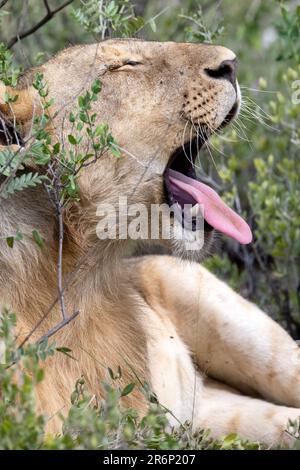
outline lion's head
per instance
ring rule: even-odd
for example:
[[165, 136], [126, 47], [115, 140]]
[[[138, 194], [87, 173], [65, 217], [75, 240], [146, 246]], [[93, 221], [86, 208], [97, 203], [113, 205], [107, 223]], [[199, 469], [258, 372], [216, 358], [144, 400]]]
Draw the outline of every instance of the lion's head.
[[[212, 190], [200, 182], [196, 182], [194, 163], [197, 153], [211, 133], [217, 131], [232, 120], [238, 112], [240, 100], [239, 89], [236, 78], [236, 59], [233, 52], [221, 46], [170, 42], [164, 43], [135, 40], [110, 40], [97, 44], [73, 47], [65, 50], [41, 67], [58, 113], [54, 120], [58, 139], [67, 143], [67, 136], [70, 132], [70, 124], [66, 118], [76, 102], [77, 96], [90, 86], [93, 80], [101, 78], [102, 90], [98, 101], [94, 103], [94, 111], [97, 115], [97, 121], [107, 123], [122, 153], [121, 159], [107, 153], [94, 164], [82, 171], [80, 182], [82, 197], [79, 209], [82, 236], [97, 244], [96, 229], [99, 219], [96, 214], [99, 205], [104, 203], [119, 207], [119, 196], [126, 197], [128, 204], [144, 204], [151, 219], [150, 205], [155, 204], [176, 204], [180, 213], [184, 203], [192, 205], [191, 224], [184, 236], [189, 240], [195, 232], [195, 219], [199, 218], [204, 207], [204, 228], [206, 242], [211, 239], [212, 229], [216, 228], [244, 243], [250, 242], [250, 231], [246, 224], [224, 204]], [[154, 240], [169, 251], [196, 258], [201, 255], [200, 245], [193, 250], [185, 250], [185, 240], [172, 239]], [[22, 78], [21, 87], [25, 87], [35, 72], [30, 72]], [[124, 240], [124, 244], [137, 247], [141, 241]], [[29, 124], [25, 120], [24, 133], [28, 132]], [[27, 97], [35, 95], [27, 89]], [[83, 141], [83, 150], [87, 144]], [[116, 221], [120, 226], [120, 217]]]

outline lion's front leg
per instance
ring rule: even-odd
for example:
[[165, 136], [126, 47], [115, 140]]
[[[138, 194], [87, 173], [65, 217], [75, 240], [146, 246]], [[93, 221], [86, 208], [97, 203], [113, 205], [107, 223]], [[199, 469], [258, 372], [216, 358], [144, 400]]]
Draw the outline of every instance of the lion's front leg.
[[198, 264], [185, 262], [169, 257], [146, 257], [138, 263], [138, 271], [139, 279], [134, 282], [138, 282], [148, 303], [163, 315], [170, 317], [176, 325], [177, 330], [193, 353], [200, 368], [209, 375], [249, 394], [259, 394], [270, 400], [289, 406], [300, 406], [300, 358], [298, 346], [283, 329], [254, 305], [244, 299]]
[[295, 422], [297, 427], [299, 427], [300, 409], [272, 404], [262, 400], [241, 395], [210, 379], [203, 388], [202, 393], [202, 405], [196, 416], [195, 424], [200, 428], [210, 429], [212, 437], [217, 438], [233, 433], [237, 434], [241, 437], [264, 444], [270, 447], [277, 447], [278, 445], [291, 446], [295, 443], [298, 438], [298, 432], [295, 436], [288, 432], [289, 422]]
[[298, 422], [300, 414], [300, 409], [275, 405], [263, 400], [241, 395], [236, 391], [221, 383], [202, 377], [193, 364], [190, 354], [171, 319], [158, 310], [144, 308], [140, 313], [147, 339], [148, 364], [152, 389], [156, 394], [160, 404], [170, 412], [167, 416], [172, 427], [186, 422], [190, 422], [194, 431], [201, 429], [210, 429], [212, 437], [217, 438], [236, 432], [240, 437], [263, 443], [269, 446], [290, 445], [295, 442], [295, 438], [286, 432], [289, 420]]

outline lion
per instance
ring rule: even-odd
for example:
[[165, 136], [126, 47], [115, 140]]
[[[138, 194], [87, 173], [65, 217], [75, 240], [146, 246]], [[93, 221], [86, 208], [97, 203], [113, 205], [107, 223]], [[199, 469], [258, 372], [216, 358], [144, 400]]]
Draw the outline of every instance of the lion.
[[[147, 410], [147, 402], [140, 390], [140, 383], [148, 382], [160, 403], [170, 411], [170, 425], [191, 421], [194, 428], [209, 428], [214, 438], [234, 432], [245, 438], [262, 442], [269, 446], [291, 444], [292, 438], [285, 432], [288, 420], [297, 420], [300, 414], [300, 366], [297, 345], [283, 329], [255, 305], [243, 298], [202, 266], [201, 262], [212, 244], [216, 229], [240, 243], [251, 243], [251, 231], [245, 221], [224, 203], [214, 190], [198, 180], [195, 170], [195, 157], [212, 133], [218, 132], [238, 115], [241, 98], [236, 72], [236, 55], [226, 47], [203, 44], [114, 39], [94, 44], [69, 47], [37, 69], [28, 70], [20, 79], [17, 90], [0, 86], [0, 107], [2, 119], [8, 124], [14, 118], [19, 127], [20, 147], [29, 137], [34, 116], [40, 109], [39, 97], [32, 83], [36, 71], [42, 72], [52, 100], [53, 120], [51, 127], [52, 138], [67, 147], [72, 124], [66, 118], [75, 106], [77, 98], [96, 78], [102, 81], [102, 90], [92, 108], [99, 123], [107, 123], [122, 153], [119, 159], [109, 151], [93, 164], [82, 169], [79, 179], [80, 200], [72, 202], [64, 218], [63, 270], [66, 309], [69, 313], [80, 311], [75, 319], [55, 334], [56, 342], [71, 349], [76, 361], [58, 353], [45, 364], [45, 380], [36, 387], [37, 408], [48, 415], [48, 432], [60, 432], [59, 412], [67, 413], [70, 395], [77, 379], [83, 374], [90, 393], [100, 395], [100, 382], [107, 379], [107, 368], [122, 369], [121, 386], [133, 382], [137, 384], [133, 392], [123, 399], [124, 406], [134, 406], [142, 416]], [[25, 336], [38, 324], [30, 340], [37, 339], [61, 320], [61, 311], [57, 295], [58, 221], [44, 185], [40, 185], [1, 200], [0, 216], [0, 301], [16, 313], [20, 338]], [[202, 220], [202, 231], [189, 226], [180, 240], [173, 231], [170, 237], [159, 236], [142, 240], [134, 237], [109, 239], [99, 236], [98, 207], [105, 203], [116, 208], [121, 195], [130, 204], [176, 206], [180, 213], [185, 203], [191, 203], [191, 220]], [[26, 236], [11, 249], [5, 244], [5, 238], [19, 230]], [[35, 227], [46, 242], [43, 250], [28, 236]], [[17, 100], [7, 104], [4, 99], [5, 92], [19, 96]], [[204, 234], [201, 240], [196, 237], [191, 248], [187, 249], [190, 238], [198, 232]], [[1, 145], [18, 147], [18, 142], [2, 139]], [[119, 231], [121, 223], [117, 217], [115, 223]], [[172, 228], [176, 217], [171, 214]], [[85, 139], [81, 146], [87, 151]], [[45, 315], [52, 304], [51, 314]]]

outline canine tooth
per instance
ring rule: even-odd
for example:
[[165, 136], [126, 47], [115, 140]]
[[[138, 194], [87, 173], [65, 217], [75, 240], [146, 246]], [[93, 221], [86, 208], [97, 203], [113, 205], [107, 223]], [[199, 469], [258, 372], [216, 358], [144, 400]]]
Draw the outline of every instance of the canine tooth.
[[200, 206], [199, 204], [195, 204], [191, 209], [191, 215], [192, 217], [196, 217], [199, 214], [200, 210]]

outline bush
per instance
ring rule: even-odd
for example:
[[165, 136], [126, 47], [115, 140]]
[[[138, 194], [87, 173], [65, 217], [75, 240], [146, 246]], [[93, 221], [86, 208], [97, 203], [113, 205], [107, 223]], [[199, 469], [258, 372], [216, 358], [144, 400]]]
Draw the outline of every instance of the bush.
[[83, 376], [77, 380], [74, 390], [70, 398], [70, 407], [67, 417], [61, 416], [63, 433], [59, 436], [45, 435], [45, 428], [48, 418], [35, 410], [35, 387], [44, 380], [43, 363], [54, 354], [67, 354], [70, 361], [73, 360], [68, 349], [56, 346], [55, 342], [50, 343], [46, 340], [34, 345], [28, 345], [18, 349], [13, 331], [17, 321], [14, 315], [5, 310], [2, 314], [0, 326], [0, 341], [2, 345], [2, 355], [0, 367], [0, 450], [23, 449], [44, 449], [48, 450], [61, 449], [160, 449], [166, 450], [179, 449], [259, 449], [259, 444], [246, 441], [233, 434], [217, 441], [210, 438], [208, 431], [200, 431], [193, 433], [189, 423], [184, 423], [176, 429], [169, 429], [167, 416], [169, 411], [159, 405], [155, 396], [150, 390], [147, 384], [142, 384], [142, 390], [148, 400], [149, 406], [147, 414], [139, 419], [136, 410], [122, 408], [120, 398], [131, 393], [134, 387], [132, 383], [121, 389], [115, 384], [122, 373], [120, 368], [116, 374], [110, 369], [111, 384], [107, 383], [102, 384], [105, 399], [89, 395], [85, 388], [85, 381]]
[[[299, 186], [300, 164], [298, 155], [300, 142], [299, 105], [296, 101], [297, 82], [300, 78], [299, 52], [300, 10], [289, 1], [283, 6], [274, 0], [267, 2], [233, 2], [226, 0], [217, 8], [217, 2], [203, 1], [201, 10], [196, 0], [187, 0], [157, 16], [159, 1], [148, 2], [145, 18], [137, 17], [129, 0], [105, 1], [99, 15], [98, 0], [75, 1], [70, 15], [63, 10], [35, 36], [28, 35], [16, 49], [15, 58], [6, 46], [12, 43], [19, 11], [27, 3], [17, 0], [6, 10], [0, 8], [0, 24], [6, 23], [6, 36], [1, 28], [0, 65], [0, 80], [14, 88], [26, 55], [33, 64], [39, 63], [44, 55], [38, 49], [40, 43], [49, 54], [62, 48], [67, 41], [87, 41], [93, 38], [104, 38], [112, 34], [124, 37], [139, 33], [158, 40], [218, 41], [236, 50], [240, 59], [240, 82], [249, 86], [241, 89], [244, 95], [241, 116], [224, 135], [212, 137], [211, 150], [216, 156], [212, 162], [211, 152], [202, 152], [197, 171], [220, 187], [231, 206], [242, 212], [253, 228], [255, 242], [249, 246], [241, 246], [224, 239], [218, 241], [218, 251], [205, 264], [248, 298], [252, 299], [283, 325], [295, 338], [300, 339], [300, 231]], [[62, 418], [63, 432], [61, 436], [45, 436], [46, 417], [36, 412], [35, 405], [35, 388], [44, 378], [43, 362], [53, 354], [72, 354], [69, 350], [45, 338], [37, 344], [17, 348], [13, 332], [15, 316], [4, 310], [0, 335], [5, 345], [4, 358], [0, 367], [0, 449], [113, 449], [117, 448], [186, 449], [258, 449], [261, 445], [242, 440], [234, 434], [217, 441], [210, 438], [208, 431], [202, 430], [195, 434], [188, 423], [183, 423], [177, 430], [167, 427], [167, 411], [160, 406], [146, 383], [141, 387], [149, 402], [149, 411], [145, 417], [139, 418], [135, 410], [122, 409], [119, 397], [132, 391], [132, 383], [120, 391], [115, 380], [117, 373], [110, 371], [111, 383], [102, 384], [105, 400], [89, 395], [86, 390], [84, 377], [79, 378], [70, 399], [70, 411], [66, 418]], [[76, 181], [78, 172], [87, 159], [95, 160], [106, 147], [118, 157], [117, 147], [106, 125], [96, 126], [90, 111], [90, 103], [101, 89], [100, 82], [94, 83], [89, 91], [79, 99], [77, 108], [69, 118], [74, 125], [74, 132], [68, 138], [72, 148], [72, 162], [45, 130], [47, 122], [47, 89], [42, 76], [37, 75], [35, 85], [45, 102], [44, 115], [35, 122], [35, 141], [25, 155], [14, 154], [8, 150], [0, 153], [0, 173], [9, 179], [0, 197], [6, 197], [29, 186], [45, 184], [54, 197], [57, 211], [78, 197]], [[25, 178], [15, 176], [15, 170], [27, 158], [34, 159], [36, 165], [48, 166], [52, 154], [58, 162], [55, 175], [46, 174], [46, 179], [34, 173], [27, 174]], [[82, 133], [87, 133], [94, 141], [93, 155], [82, 155], [76, 151]], [[24, 235], [16, 233], [6, 239], [10, 249]], [[35, 2], [31, 16], [38, 19], [43, 8]], [[33, 226], [32, 237], [42, 247], [43, 240]], [[57, 177], [61, 188], [57, 194]], [[8, 101], [15, 97], [6, 96]]]

